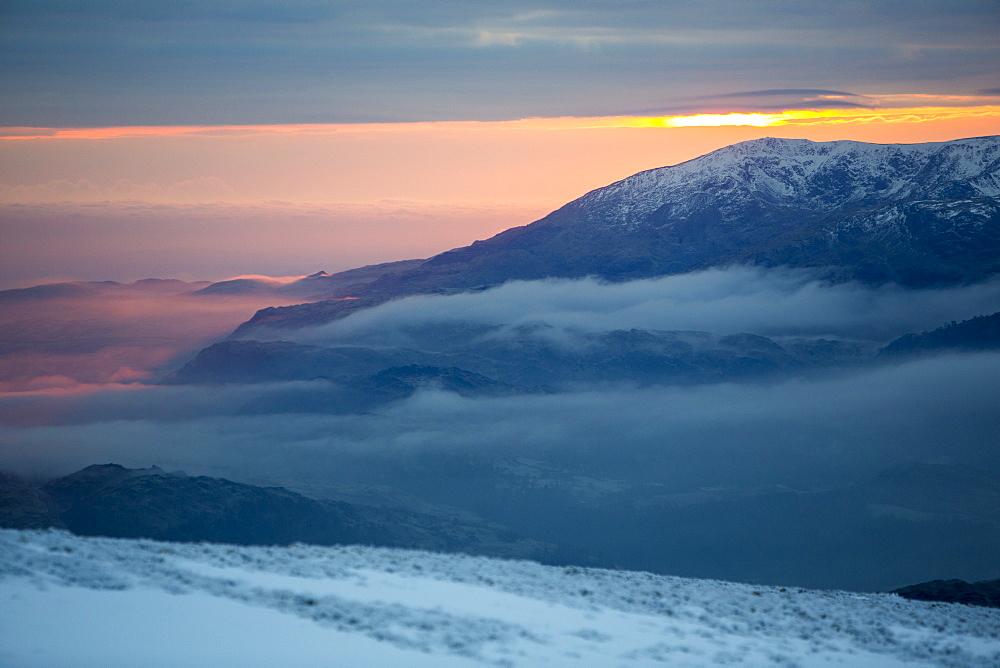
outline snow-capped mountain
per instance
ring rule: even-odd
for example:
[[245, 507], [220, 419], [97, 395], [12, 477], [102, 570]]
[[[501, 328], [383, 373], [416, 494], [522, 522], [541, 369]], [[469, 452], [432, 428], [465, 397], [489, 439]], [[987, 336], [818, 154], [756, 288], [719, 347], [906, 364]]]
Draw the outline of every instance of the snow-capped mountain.
[[[877, 283], [891, 281], [914, 286], [971, 281], [1000, 270], [1000, 264], [978, 252], [985, 246], [997, 253], [1000, 232], [1000, 136], [928, 144], [880, 145], [848, 141], [820, 143], [803, 140], [765, 138], [736, 144], [682, 164], [643, 172], [589, 193], [531, 225], [509, 230], [489, 240], [431, 258], [417, 272], [459, 263], [466, 286], [519, 278], [594, 275], [613, 280], [650, 277], [733, 263], [834, 268], [834, 275]], [[453, 268], [436, 276], [448, 286], [460, 282]]]
[[816, 142], [800, 139], [763, 138], [732, 145], [679, 165], [646, 171], [589, 193], [575, 202], [589, 223], [610, 226], [638, 226], [654, 212], [669, 204], [672, 217], [690, 216], [712, 200], [726, 217], [743, 216], [745, 208], [763, 205], [791, 206], [821, 213], [846, 207], [859, 207], [911, 200], [975, 198], [1000, 195], [1000, 142], [994, 136], [937, 143], [882, 145], [850, 141]]
[[[767, 138], [735, 144], [681, 164], [646, 171], [591, 192], [527, 226], [512, 228], [495, 237], [378, 275], [378, 267], [368, 269], [375, 280], [346, 287], [330, 276], [328, 297], [366, 299], [350, 309], [398, 296], [491, 286], [514, 280], [593, 276], [613, 281], [647, 278], [735, 264], [816, 268], [834, 280], [857, 280], [870, 284], [896, 283], [915, 288], [976, 282], [1000, 271], [1000, 135], [912, 145], [881, 145], [851, 141], [813, 142], [808, 140]], [[262, 310], [240, 333], [266, 322], [296, 326], [343, 317], [345, 305], [335, 302], [318, 306]]]
[[321, 547], [300, 545], [269, 548], [74, 537], [64, 532], [0, 531], [0, 664], [14, 666], [89, 665], [197, 665], [594, 666], [713, 665], [994, 666], [1000, 658], [999, 609], [909, 601], [892, 594], [865, 594], [759, 586], [622, 571], [551, 567], [533, 563], [358, 546]]

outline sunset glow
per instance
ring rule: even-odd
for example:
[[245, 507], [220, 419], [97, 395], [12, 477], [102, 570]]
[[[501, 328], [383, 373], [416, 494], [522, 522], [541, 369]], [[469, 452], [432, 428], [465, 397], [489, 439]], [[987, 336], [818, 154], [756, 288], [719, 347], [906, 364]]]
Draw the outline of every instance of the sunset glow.
[[[774, 113], [734, 112], [668, 116], [626, 116], [531, 118], [503, 121], [455, 121], [391, 123], [309, 124], [170, 126], [133, 126], [86, 128], [54, 128], [0, 127], [0, 141], [97, 140], [132, 138], [199, 137], [221, 139], [242, 137], [339, 135], [385, 133], [419, 133], [447, 131], [468, 133], [495, 130], [576, 130], [622, 128], [669, 128], [737, 126], [764, 127], [796, 125], [892, 123], [922, 123], [945, 120], [978, 119], [995, 119], [1000, 126], [1000, 104], [979, 104], [968, 106], [926, 106], [871, 108], [789, 109]], [[943, 101], [942, 96], [916, 96], [939, 102]], [[970, 97], [961, 97], [950, 101], [969, 104]], [[911, 99], [915, 96], [897, 96]]]
[[944, 120], [980, 118], [993, 118], [1000, 122], [1000, 105], [986, 105], [969, 107], [917, 107], [866, 109], [823, 109], [787, 110], [777, 114], [737, 113], [668, 117], [661, 119], [664, 127], [700, 127], [745, 126], [763, 127], [793, 125], [806, 125], [860, 123], [922, 123]]
[[703, 114], [691, 116], [683, 116], [663, 118], [663, 125], [667, 127], [708, 127], [731, 126], [746, 126], [763, 127], [783, 124], [786, 119], [784, 114], [731, 113], [729, 114]]
[[[1000, 0], [773, 2], [274, 0], [0, 0], [0, 553], [0, 648], [2, 665], [489, 664], [671, 665], [942, 662], [1000, 666], [994, 611], [961, 604], [995, 604], [1000, 486], [1000, 336], [1000, 39]], [[387, 567], [371, 570], [368, 545]], [[924, 593], [959, 603], [927, 605]]]
[[946, 120], [971, 119], [991, 119], [1000, 124], [1000, 104], [968, 107], [919, 107], [905, 108], [816, 110], [788, 111], [781, 114], [784, 124], [801, 125], [859, 123], [923, 123]]
[[[873, 105], [894, 102], [893, 107], [793, 108], [773, 112], [705, 107], [702, 114], [533, 117], [515, 120], [382, 123], [127, 126], [82, 128], [0, 127], [0, 215], [6, 220], [4, 262], [0, 264], [0, 286], [15, 287], [41, 280], [76, 278], [131, 280], [155, 274], [217, 280], [240, 274], [293, 275], [428, 255], [488, 237], [510, 227], [530, 223], [582, 194], [642, 170], [677, 164], [736, 142], [771, 136], [827, 141], [846, 139], [883, 143], [915, 143], [996, 134], [1000, 128], [1000, 99], [984, 96], [887, 95], [855, 97]], [[81, 244], [93, 250], [79, 254]]]

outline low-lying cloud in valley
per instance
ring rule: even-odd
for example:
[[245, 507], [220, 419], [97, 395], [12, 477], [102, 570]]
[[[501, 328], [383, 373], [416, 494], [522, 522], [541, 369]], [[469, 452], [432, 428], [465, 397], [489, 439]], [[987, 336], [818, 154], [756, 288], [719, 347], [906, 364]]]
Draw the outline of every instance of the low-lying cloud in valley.
[[[768, 336], [792, 335], [849, 337], [885, 341], [905, 333], [933, 329], [947, 322], [1000, 311], [1000, 281], [940, 289], [910, 290], [891, 284], [876, 288], [855, 283], [831, 283], [821, 279], [821, 272], [738, 266], [668, 277], [611, 284], [593, 279], [513, 282], [482, 292], [469, 292], [446, 296], [423, 296], [394, 301], [319, 327], [270, 332], [271, 338], [323, 345], [342, 344], [407, 345], [407, 332], [428, 326], [464, 323], [487, 326], [513, 327], [543, 323], [560, 330], [598, 332], [618, 329], [693, 330], [725, 334], [747, 332]], [[259, 338], [269, 332], [256, 329], [250, 337]]]
[[[227, 471], [232, 475], [264, 473], [272, 465], [258, 466], [264, 453], [285, 452], [279, 459], [289, 476], [323, 469], [322, 461], [338, 454], [435, 451], [545, 453], [602, 460], [601, 451], [663, 453], [773, 450], [789, 462], [833, 452], [831, 463], [946, 456], [948, 447], [989, 459], [985, 438], [998, 395], [996, 356], [950, 356], [902, 364], [842, 369], [825, 377], [640, 389], [577, 384], [574, 392], [490, 398], [468, 398], [428, 391], [364, 415], [296, 415], [296, 406], [280, 408], [278, 415], [236, 415], [255, 399], [289, 391], [322, 393], [327, 381], [214, 386], [138, 385], [101, 391], [100, 383], [114, 382], [115, 351], [131, 350], [151, 356], [169, 343], [174, 366], [229, 330], [254, 300], [241, 297], [103, 294], [28, 304], [40, 319], [61, 312], [70, 330], [76, 317], [96, 329], [90, 337], [52, 330], [52, 340], [6, 337], [24, 344], [0, 357], [4, 370], [18, 370], [19, 355], [33, 355], [57, 365], [81, 357], [96, 366], [58, 392], [9, 394], [0, 405], [9, 453], [22, 452], [21, 464], [65, 470], [64, 462], [118, 457], [135, 466], [156, 463]], [[318, 327], [270, 332], [275, 338], [322, 345], [399, 346], [431, 342], [446, 345], [457, 336], [501, 337], [520, 326], [544, 324], [541, 336], [573, 344], [575, 333], [635, 328], [783, 335], [865, 337], [882, 342], [906, 332], [931, 329], [946, 322], [1000, 310], [1000, 286], [996, 283], [923, 291], [822, 282], [809, 272], [736, 268], [610, 285], [590, 279], [511, 283], [488, 291], [400, 299]], [[7, 376], [8, 389], [41, 389], [49, 372], [42, 364], [42, 377]], [[132, 379], [155, 383], [154, 365], [148, 365]], [[946, 437], [948, 429], [962, 431], [968, 438]], [[727, 460], [709, 458], [711, 468]]]
[[[546, 388], [499, 384], [473, 374], [468, 395], [442, 390], [449, 370], [422, 385], [419, 365], [388, 374], [307, 367], [301, 380], [218, 383], [211, 366], [195, 385], [169, 372], [224, 332], [218, 316], [180, 307], [197, 297], [150, 296], [123, 322], [111, 349], [91, 340], [92, 380], [43, 389], [46, 379], [15, 378], [23, 390], [0, 395], [0, 439], [4, 468], [38, 480], [69, 473], [91, 464], [113, 462], [129, 467], [157, 466], [260, 484], [283, 485], [312, 495], [409, 507], [414, 503], [440, 504], [438, 514], [474, 513], [522, 535], [591, 554], [594, 563], [700, 576], [872, 589], [930, 578], [947, 566], [949, 576], [983, 578], [992, 572], [981, 547], [995, 535], [995, 484], [1000, 468], [996, 437], [1000, 430], [1000, 353], [951, 352], [916, 359], [877, 357], [879, 346], [902, 333], [933, 329], [949, 321], [1000, 311], [998, 283], [920, 291], [823, 282], [815, 273], [740, 267], [614, 285], [587, 279], [512, 283], [486, 291], [399, 299], [331, 323], [297, 330], [257, 330], [253, 335], [343, 348], [340, 359], [413, 359], [476, 361], [476, 349], [503, 362], [540, 341], [539, 369], [573, 369], [575, 351], [615, 329], [712, 331], [705, 345], [720, 346], [717, 335], [750, 332], [787, 344], [796, 337], [867, 338], [844, 360], [746, 375], [700, 375], [636, 382], [629, 376], [584, 376]], [[189, 350], [172, 349], [172, 365], [145, 368], [142, 382], [107, 382], [117, 346], [150, 352], [149, 336], [172, 320], [191, 336]], [[767, 340], [737, 338], [736, 362]], [[66, 362], [54, 338], [47, 349], [19, 352]], [[351, 394], [368, 397], [346, 408], [336, 402]], [[570, 352], [549, 358], [546, 344]], [[92, 296], [79, 298], [78, 307], [97, 304]]]
[[[704, 485], [803, 485], [858, 475], [901, 463], [932, 460], [995, 468], [1000, 466], [995, 440], [1000, 424], [995, 408], [1000, 397], [1000, 354], [942, 356], [820, 380], [791, 380], [774, 384], [736, 384], [585, 391], [553, 395], [471, 399], [429, 390], [368, 415], [293, 414], [238, 415], [239, 408], [256, 396], [286, 386], [309, 387], [309, 383], [211, 387], [150, 387], [69, 395], [22, 395], [0, 398], [6, 464], [24, 473], [65, 473], [94, 461], [114, 461], [133, 466], [157, 465], [241, 477], [316, 477], [347, 481], [368, 461], [367, 477], [374, 481], [389, 460], [412, 461], [423, 456], [528, 457], [555, 461], [596, 474], [695, 488]], [[47, 415], [46, 424], [13, 426], [18, 416], [32, 410]]]

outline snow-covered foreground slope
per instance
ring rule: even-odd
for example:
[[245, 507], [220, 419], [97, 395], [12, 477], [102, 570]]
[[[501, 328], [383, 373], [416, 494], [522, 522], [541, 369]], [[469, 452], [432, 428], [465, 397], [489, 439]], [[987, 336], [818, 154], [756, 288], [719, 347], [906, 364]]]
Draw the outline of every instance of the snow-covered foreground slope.
[[777, 588], [604, 570], [548, 567], [533, 563], [352, 546], [263, 548], [76, 537], [65, 532], [0, 531], [0, 666], [210, 665], [442, 666], [479, 664], [569, 666], [750, 664], [755, 665], [1000, 665], [1000, 610], [908, 601], [894, 596]]

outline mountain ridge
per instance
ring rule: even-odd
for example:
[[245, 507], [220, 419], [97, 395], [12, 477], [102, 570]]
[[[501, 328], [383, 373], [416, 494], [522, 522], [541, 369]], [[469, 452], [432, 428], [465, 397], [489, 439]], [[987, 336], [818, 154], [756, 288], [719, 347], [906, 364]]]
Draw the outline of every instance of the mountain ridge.
[[[615, 282], [669, 275], [738, 264], [810, 268], [835, 281], [856, 281], [871, 285], [890, 283], [916, 288], [974, 283], [1000, 272], [1000, 135], [921, 144], [872, 144], [852, 141], [814, 142], [808, 140], [765, 138], [735, 144], [677, 165], [647, 170], [582, 195], [539, 220], [384, 274], [363, 285], [332, 289], [329, 299], [360, 298], [365, 306], [413, 294], [437, 294], [495, 286], [511, 280], [594, 277]], [[260, 311], [236, 332], [244, 337], [261, 325], [294, 327], [334, 320], [361, 306], [324, 301]]]

